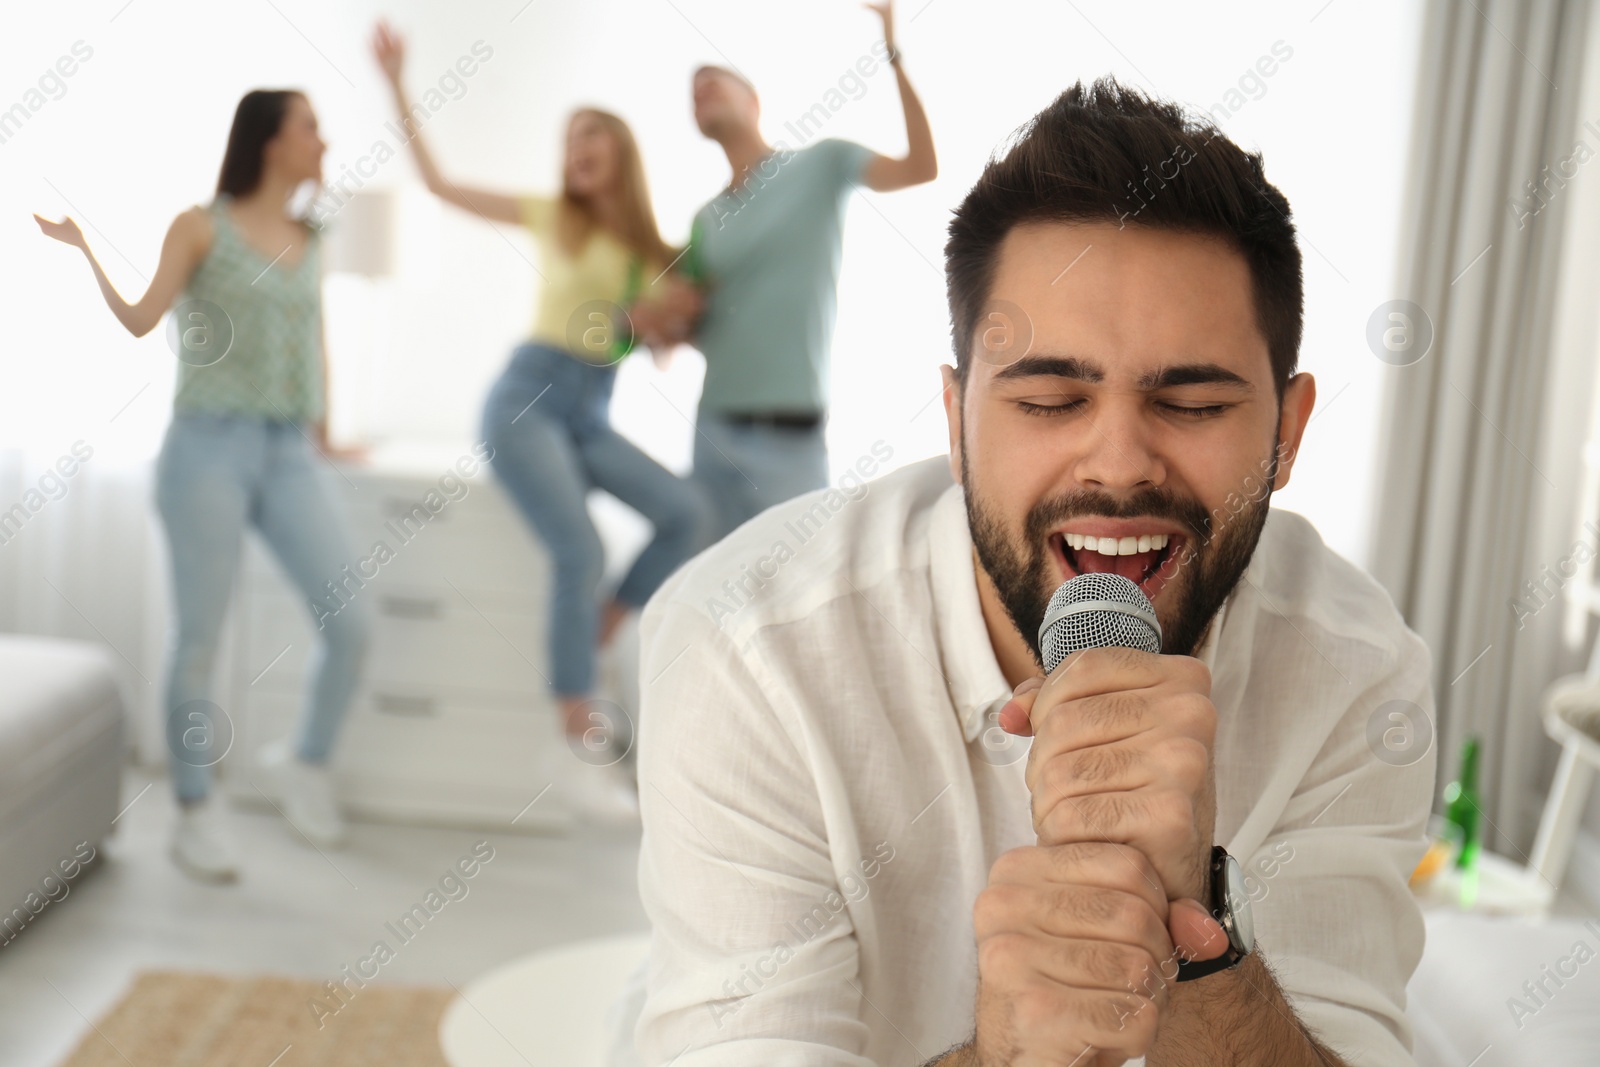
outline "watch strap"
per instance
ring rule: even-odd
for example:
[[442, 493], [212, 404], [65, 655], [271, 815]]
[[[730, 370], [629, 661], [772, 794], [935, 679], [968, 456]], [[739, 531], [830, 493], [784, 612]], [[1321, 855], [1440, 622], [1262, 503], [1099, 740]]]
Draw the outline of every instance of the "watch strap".
[[[1225, 951], [1217, 957], [1205, 960], [1179, 961], [1175, 981], [1181, 982], [1194, 980], [1235, 966], [1247, 955], [1237, 950], [1230, 937]], [[1213, 918], [1221, 922], [1220, 914], [1227, 907], [1226, 887], [1224, 883], [1225, 865], [1229, 855], [1221, 845], [1213, 845], [1210, 867], [1210, 892], [1211, 900], [1209, 908]]]
[[1201, 978], [1236, 965], [1244, 957], [1230, 946], [1227, 951], [1214, 959], [1179, 962], [1175, 981], [1182, 982]]

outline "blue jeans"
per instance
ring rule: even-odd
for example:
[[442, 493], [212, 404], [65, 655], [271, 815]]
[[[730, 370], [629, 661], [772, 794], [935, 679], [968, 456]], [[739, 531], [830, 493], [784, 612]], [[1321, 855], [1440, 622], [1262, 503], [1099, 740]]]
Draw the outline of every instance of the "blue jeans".
[[608, 414], [616, 367], [590, 365], [559, 348], [531, 341], [515, 348], [510, 364], [489, 392], [483, 415], [482, 437], [491, 448], [491, 467], [550, 553], [553, 590], [550, 603], [549, 650], [552, 687], [560, 697], [586, 697], [593, 688], [598, 621], [597, 593], [604, 571], [603, 545], [586, 508], [588, 489], [601, 488], [640, 513], [654, 526], [654, 534], [613, 595], [619, 603], [641, 607], [669, 575], [703, 545], [708, 518], [699, 491], [655, 462], [611, 427]]
[[823, 425], [808, 429], [740, 424], [713, 412], [700, 411], [694, 448], [693, 480], [701, 484], [715, 512], [711, 540], [720, 539], [762, 511], [807, 492], [828, 486], [828, 462]]
[[[176, 618], [167, 683], [167, 739], [175, 790], [180, 801], [200, 800], [209, 793], [212, 766], [232, 741], [232, 719], [209, 700], [217, 643], [236, 572], [246, 524], [253, 524], [307, 602], [327, 595], [323, 586], [355, 557], [335, 498], [309, 442], [295, 423], [246, 416], [176, 413], [166, 433], [156, 470], [156, 500], [169, 543]], [[322, 620], [319, 645], [310, 665], [308, 701], [296, 737], [296, 752], [307, 762], [325, 763], [356, 688], [371, 626], [362, 603], [354, 601]]]

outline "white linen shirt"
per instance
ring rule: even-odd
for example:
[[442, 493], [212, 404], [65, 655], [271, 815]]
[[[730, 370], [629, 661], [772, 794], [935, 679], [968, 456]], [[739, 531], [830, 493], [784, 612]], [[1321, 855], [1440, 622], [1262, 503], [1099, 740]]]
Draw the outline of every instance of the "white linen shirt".
[[[1004, 734], [996, 718], [1009, 693], [981, 614], [963, 498], [941, 456], [871, 481], [813, 493], [768, 510], [684, 566], [644, 610], [638, 764], [643, 835], [638, 872], [642, 902], [653, 926], [635, 1048], [644, 1067], [898, 1067], [922, 1064], [972, 1036], [978, 973], [971, 911], [996, 858], [1012, 847], [1036, 844], [1024, 774], [1029, 739]], [[1421, 758], [1375, 747], [1397, 708], [1432, 717], [1428, 651], [1373, 580], [1326, 547], [1305, 518], [1273, 509], [1251, 563], [1203, 647], [1215, 706], [1216, 837], [1247, 870], [1258, 946], [1302, 1021], [1352, 1065], [1412, 1065], [1403, 990], [1420, 957], [1425, 927], [1406, 880], [1422, 853], [1434, 778], [1434, 749]]]

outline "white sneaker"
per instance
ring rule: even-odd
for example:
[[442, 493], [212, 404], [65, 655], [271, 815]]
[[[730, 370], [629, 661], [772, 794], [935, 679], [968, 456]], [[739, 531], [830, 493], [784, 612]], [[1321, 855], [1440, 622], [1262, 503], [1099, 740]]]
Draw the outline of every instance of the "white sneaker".
[[579, 816], [597, 824], [620, 827], [637, 827], [640, 823], [637, 793], [616, 765], [606, 766], [591, 766], [574, 759], [567, 773], [566, 798]]
[[209, 797], [198, 803], [187, 805], [180, 803], [170, 854], [177, 866], [192, 878], [202, 882], [219, 883], [235, 881], [238, 876], [238, 867], [229, 832], [224, 820], [221, 803], [216, 797]]
[[268, 795], [278, 806], [291, 825], [315, 845], [330, 848], [342, 844], [345, 838], [345, 824], [339, 809], [332, 774], [327, 767], [308, 763], [293, 755], [287, 738], [265, 743], [258, 752], [257, 761]]

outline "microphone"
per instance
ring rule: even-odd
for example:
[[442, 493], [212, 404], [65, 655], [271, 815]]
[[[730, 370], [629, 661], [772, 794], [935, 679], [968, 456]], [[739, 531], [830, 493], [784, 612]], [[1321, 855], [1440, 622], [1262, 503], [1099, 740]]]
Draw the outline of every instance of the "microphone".
[[1039, 632], [1039, 644], [1046, 673], [1050, 673], [1071, 653], [1094, 647], [1125, 647], [1153, 653], [1161, 652], [1161, 628], [1152, 604], [1134, 581], [1109, 571], [1078, 574], [1060, 586], [1052, 596]]

